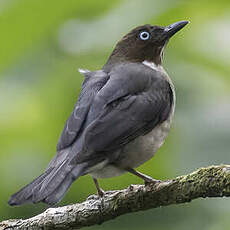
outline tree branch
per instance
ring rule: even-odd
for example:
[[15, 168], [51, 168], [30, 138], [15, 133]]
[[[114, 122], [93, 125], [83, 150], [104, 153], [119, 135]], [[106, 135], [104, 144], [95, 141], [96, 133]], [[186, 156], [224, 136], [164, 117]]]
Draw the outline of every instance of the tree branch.
[[174, 204], [185, 203], [197, 198], [218, 197], [230, 196], [230, 165], [222, 165], [220, 166], [212, 166], [205, 168], [201, 168], [193, 173], [170, 180], [161, 182], [156, 184], [151, 184], [147, 186], [141, 185], [130, 185], [127, 189], [115, 191], [107, 191], [104, 198], [101, 199], [94, 195], [89, 197], [83, 203], [70, 205], [57, 208], [50, 208], [38, 215], [29, 219], [24, 220], [20, 219], [16, 220], [8, 220], [0, 223], [0, 230], [13, 229], [78, 229], [84, 227], [102, 223], [124, 214]]

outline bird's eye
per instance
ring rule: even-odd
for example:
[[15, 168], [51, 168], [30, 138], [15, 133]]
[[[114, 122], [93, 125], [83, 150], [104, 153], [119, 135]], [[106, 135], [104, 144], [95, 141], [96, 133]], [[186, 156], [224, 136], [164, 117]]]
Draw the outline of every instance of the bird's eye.
[[144, 31], [140, 33], [139, 36], [141, 40], [147, 40], [151, 37], [150, 36], [149, 32]]

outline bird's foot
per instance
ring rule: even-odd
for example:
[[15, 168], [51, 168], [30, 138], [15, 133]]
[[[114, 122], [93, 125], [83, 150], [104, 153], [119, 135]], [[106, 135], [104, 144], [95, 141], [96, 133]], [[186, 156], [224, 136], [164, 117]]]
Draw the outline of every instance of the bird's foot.
[[101, 189], [98, 189], [97, 192], [99, 197], [102, 198], [104, 197], [105, 193], [105, 191]]
[[93, 180], [95, 184], [97, 191], [98, 196], [102, 198], [103, 197], [104, 197], [105, 192], [101, 189], [98, 182], [96, 178], [93, 177]]
[[137, 171], [132, 168], [126, 168], [126, 172], [127, 171], [135, 175], [144, 180], [145, 184], [145, 186], [152, 184], [160, 183], [162, 181], [154, 179], [151, 177]]
[[104, 201], [105, 194], [104, 190], [100, 189], [98, 189], [97, 192], [98, 196], [100, 200], [99, 210], [102, 212], [102, 210], [103, 210], [105, 206]]
[[147, 176], [146, 176], [144, 180], [144, 182], [145, 186], [152, 185], [157, 184], [155, 183], [160, 183], [161, 181], [162, 180], [157, 180], [151, 177]]

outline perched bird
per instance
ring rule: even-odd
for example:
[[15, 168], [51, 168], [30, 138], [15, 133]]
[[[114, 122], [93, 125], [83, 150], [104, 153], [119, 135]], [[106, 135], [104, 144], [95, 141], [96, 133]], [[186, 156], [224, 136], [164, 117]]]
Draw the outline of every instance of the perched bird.
[[147, 183], [158, 181], [133, 169], [152, 158], [163, 143], [169, 131], [175, 105], [175, 96], [174, 87], [169, 77], [162, 66], [163, 51], [170, 38], [186, 25], [189, 21], [180, 21], [165, 27], [145, 25], [134, 28], [118, 42], [108, 60], [101, 70], [96, 71], [80, 70], [85, 76], [80, 95], [72, 113], [66, 123], [57, 145], [57, 153], [48, 166], [45, 172], [12, 196], [8, 203], [12, 205], [20, 205], [26, 203], [44, 202], [51, 205], [55, 204], [61, 200], [73, 182], [82, 175], [90, 174], [94, 181], [99, 195], [103, 197], [103, 190], [99, 187], [97, 179], [117, 176], [125, 172], [129, 172], [141, 178]]

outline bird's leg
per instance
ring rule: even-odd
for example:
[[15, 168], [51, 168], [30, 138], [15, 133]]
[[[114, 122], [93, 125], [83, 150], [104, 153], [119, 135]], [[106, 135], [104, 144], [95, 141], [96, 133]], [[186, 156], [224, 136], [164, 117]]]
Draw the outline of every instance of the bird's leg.
[[158, 180], [157, 180], [151, 177], [137, 171], [132, 168], [127, 168], [126, 170], [131, 173], [139, 177], [144, 180], [146, 186], [147, 185], [151, 183], [158, 183], [162, 181]]
[[96, 178], [92, 177], [96, 187], [98, 194], [99, 197], [103, 197], [104, 196], [104, 192], [100, 187], [98, 182]]
[[101, 201], [101, 205], [99, 205], [99, 209], [101, 212], [104, 207], [104, 192], [99, 186], [99, 184], [96, 178], [92, 177], [93, 180], [95, 184], [98, 194], [98, 196], [99, 196]]

